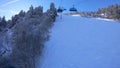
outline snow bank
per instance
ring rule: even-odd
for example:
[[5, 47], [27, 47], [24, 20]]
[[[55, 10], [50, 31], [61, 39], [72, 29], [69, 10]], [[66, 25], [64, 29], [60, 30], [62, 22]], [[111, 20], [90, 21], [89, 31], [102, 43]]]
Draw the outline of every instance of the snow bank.
[[104, 18], [95, 18], [99, 20], [111, 21], [115, 21], [116, 20]]

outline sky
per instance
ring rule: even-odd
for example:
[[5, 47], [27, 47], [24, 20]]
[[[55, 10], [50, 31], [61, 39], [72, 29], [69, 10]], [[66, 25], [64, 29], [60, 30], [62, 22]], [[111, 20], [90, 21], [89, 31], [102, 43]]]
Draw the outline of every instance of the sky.
[[50, 3], [53, 2], [55, 3], [57, 9], [59, 6], [66, 8], [68, 11], [70, 7], [71, 8], [73, 5], [74, 4], [76, 8], [80, 11], [95, 11], [99, 8], [107, 7], [108, 5], [117, 4], [115, 3], [120, 4], [120, 0], [0, 0], [0, 16], [6, 16], [6, 19], [10, 19], [11, 17], [12, 16], [18, 13], [19, 13], [20, 9], [21, 10], [27, 11], [32, 4], [34, 7], [41, 6], [39, 5], [43, 6], [45, 12], [49, 7]]

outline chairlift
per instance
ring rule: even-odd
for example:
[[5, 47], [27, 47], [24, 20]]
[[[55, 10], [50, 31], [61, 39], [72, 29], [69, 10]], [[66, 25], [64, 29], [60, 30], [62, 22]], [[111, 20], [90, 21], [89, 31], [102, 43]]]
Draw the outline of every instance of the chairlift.
[[57, 11], [58, 13], [62, 13], [63, 11], [63, 10], [60, 6]]
[[57, 10], [58, 13], [61, 13], [66, 10], [65, 8], [61, 7], [60, 6]]
[[70, 11], [77, 12], [77, 10], [74, 6], [73, 4], [73, 7], [68, 10]]

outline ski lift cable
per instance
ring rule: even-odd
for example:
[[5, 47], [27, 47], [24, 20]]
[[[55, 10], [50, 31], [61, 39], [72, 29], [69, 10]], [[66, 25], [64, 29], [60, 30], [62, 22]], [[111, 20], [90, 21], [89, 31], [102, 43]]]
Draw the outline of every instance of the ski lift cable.
[[58, 8], [57, 12], [60, 13], [60, 19], [62, 19], [62, 15], [63, 9], [61, 8], [62, 2], [64, 0], [60, 0], [59, 8]]
[[89, 1], [87, 0], [79, 0], [81, 1], [76, 2], [78, 3], [72, 2], [73, 3], [73, 7], [68, 10], [70, 11], [77, 11], [76, 5], [77, 7], [82, 3]]
[[57, 11], [59, 12], [57, 13], [60, 13], [64, 11], [64, 7], [63, 9], [62, 4], [63, 0], [60, 0], [60, 4]]
[[80, 1], [79, 1], [75, 4], [73, 1], [73, 5], [76, 6], [81, 5], [79, 4], [84, 3], [90, 0], [82, 0]]
[[[82, 3], [89, 1], [90, 0], [82, 0], [78, 1], [75, 5], [75, 1], [72, 2], [74, 6], [78, 6], [81, 2]], [[60, 0], [59, 8], [62, 4], [63, 0]]]
[[59, 8], [62, 4], [62, 1], [64, 0], [60, 0], [60, 3]]

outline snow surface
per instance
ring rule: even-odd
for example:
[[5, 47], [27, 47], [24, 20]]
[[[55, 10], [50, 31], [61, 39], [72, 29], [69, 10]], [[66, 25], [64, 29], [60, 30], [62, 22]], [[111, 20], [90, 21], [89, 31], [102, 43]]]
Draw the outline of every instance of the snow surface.
[[115, 21], [113, 19], [101, 18], [96, 18], [96, 19], [100, 20], [111, 21]]
[[43, 57], [41, 62], [38, 68], [120, 68], [120, 23], [113, 21], [107, 21], [95, 19], [90, 18], [86, 18], [77, 16], [63, 16], [63, 17], [61, 20], [58, 16], [56, 23], [55, 21], [55, 24], [51, 31], [51, 35], [50, 40], [46, 43], [45, 48], [43, 53]]

